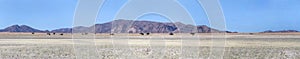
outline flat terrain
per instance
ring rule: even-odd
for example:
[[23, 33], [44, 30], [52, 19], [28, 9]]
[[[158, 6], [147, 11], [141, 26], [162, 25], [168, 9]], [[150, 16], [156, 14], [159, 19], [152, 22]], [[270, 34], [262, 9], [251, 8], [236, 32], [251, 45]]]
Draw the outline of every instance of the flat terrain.
[[148, 58], [153, 59], [188, 59], [186, 58], [194, 59], [198, 59], [219, 58], [220, 54], [224, 59], [300, 59], [300, 33], [256, 33], [252, 34], [244, 33], [226, 34], [222, 33], [198, 33], [194, 35], [189, 34], [185, 33], [181, 33], [173, 35], [163, 34], [162, 33], [158, 34], [154, 33], [149, 35], [129, 34], [117, 34], [113, 35], [105, 34], [89, 34], [85, 35], [79, 34], [71, 34], [57, 35], [61, 33], [56, 33], [56, 35], [47, 35], [44, 33], [37, 33], [33, 34], [29, 33], [0, 33], [0, 59], [73, 59], [77, 58], [80, 59], [93, 59], [97, 58], [110, 59], [116, 59], [120, 58], [125, 59], [144, 59]]

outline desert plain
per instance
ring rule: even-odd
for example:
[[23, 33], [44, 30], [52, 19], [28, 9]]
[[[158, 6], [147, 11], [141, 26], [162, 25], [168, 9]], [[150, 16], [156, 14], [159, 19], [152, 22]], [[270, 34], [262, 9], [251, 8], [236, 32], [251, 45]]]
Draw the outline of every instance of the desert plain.
[[125, 33], [116, 33], [112, 35], [106, 33], [86, 34], [88, 35], [64, 33], [64, 35], [48, 35], [45, 33], [12, 33], [4, 32], [0, 34], [0, 59], [210, 59], [219, 59], [217, 58], [226, 59], [300, 59], [300, 33], [255, 33], [251, 34], [247, 33], [197, 33], [194, 35], [187, 33], [175, 33], [175, 35], [169, 35], [166, 33], [152, 33], [149, 35], [129, 34]]

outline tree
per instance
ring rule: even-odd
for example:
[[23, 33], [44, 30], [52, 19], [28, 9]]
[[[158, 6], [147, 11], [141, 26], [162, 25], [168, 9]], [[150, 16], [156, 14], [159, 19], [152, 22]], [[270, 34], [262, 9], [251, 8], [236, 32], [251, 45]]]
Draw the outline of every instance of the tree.
[[195, 35], [195, 33], [190, 33], [191, 35]]
[[47, 35], [51, 35], [48, 31]]
[[139, 33], [140, 35], [144, 35], [144, 33]]
[[169, 35], [174, 35], [174, 33], [169, 33]]

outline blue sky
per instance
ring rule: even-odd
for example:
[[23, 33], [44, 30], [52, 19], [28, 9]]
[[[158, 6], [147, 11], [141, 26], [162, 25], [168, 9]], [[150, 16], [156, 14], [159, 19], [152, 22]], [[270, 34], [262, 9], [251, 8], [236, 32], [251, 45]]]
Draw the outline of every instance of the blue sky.
[[[300, 30], [300, 0], [220, 0], [221, 5], [225, 16], [226, 21], [227, 29], [231, 31], [246, 32], [258, 32], [266, 30], [285, 30], [289, 29], [296, 30]], [[38, 29], [46, 30], [46, 29], [50, 30], [60, 28], [68, 27], [72, 27], [74, 12], [76, 8], [77, 0], [0, 0], [0, 28], [4, 28], [11, 25], [18, 24], [28, 25]], [[101, 9], [97, 18], [97, 23], [102, 23], [111, 21], [118, 11], [122, 5], [128, 1], [126, 0], [106, 0], [106, 1]], [[189, 12], [198, 25], [209, 25], [207, 18], [204, 12], [201, 7], [196, 0], [178, 0]], [[160, 21], [168, 21], [161, 17], [153, 16], [149, 15], [143, 19], [154, 19]]]

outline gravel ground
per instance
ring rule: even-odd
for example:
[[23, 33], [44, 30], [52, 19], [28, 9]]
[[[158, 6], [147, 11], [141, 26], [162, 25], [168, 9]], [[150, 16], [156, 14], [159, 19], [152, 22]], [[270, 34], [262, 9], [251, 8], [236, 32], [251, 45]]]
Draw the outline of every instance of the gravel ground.
[[[104, 48], [103, 46], [98, 46], [97, 51], [98, 55], [94, 55], [95, 57], [103, 59], [155, 59], [178, 59], [182, 58], [184, 59], [188, 58], [193, 59], [208, 59], [210, 56], [210, 47], [195, 47], [185, 48], [181, 49], [180, 47], [164, 47], [158, 48], [142, 47], [122, 48], [116, 48], [108, 47]], [[35, 46], [18, 47], [2, 48], [0, 49], [1, 55], [0, 53], [1, 59], [74, 59], [76, 58], [74, 50], [72, 46], [73, 45], [53, 45], [49, 46], [49, 45], [45, 46], [33, 45]], [[298, 47], [227, 47], [224, 54], [224, 59], [299, 59], [300, 57], [300, 48]]]
[[[215, 52], [215, 48], [211, 47], [212, 43], [211, 39], [222, 39], [223, 36], [217, 36], [209, 37], [212, 35], [205, 35], [193, 36], [145, 36], [147, 37], [136, 36], [126, 37], [126, 35], [122, 36], [97, 36], [95, 40], [77, 39], [74, 41], [68, 37], [61, 38], [58, 36], [45, 36], [41, 35], [31, 39], [29, 37], [33, 35], [21, 34], [26, 36], [26, 39], [21, 39], [25, 37], [23, 36], [13, 37], [10, 33], [9, 39], [5, 39], [5, 36], [0, 36], [0, 59], [100, 59], [161, 59], [208, 59], [215, 56], [212, 52]], [[235, 34], [226, 36], [226, 43], [219, 49], [224, 50], [224, 59], [300, 59], [300, 35], [296, 34], [290, 35], [279, 35], [275, 34], [261, 35], [239, 35]], [[125, 40], [127, 39], [136, 39], [134, 40]], [[49, 39], [46, 37], [53, 37]], [[150, 37], [151, 41], [148, 40]], [[181, 44], [185, 44], [184, 46]], [[109, 40], [114, 39], [116, 40]]]

